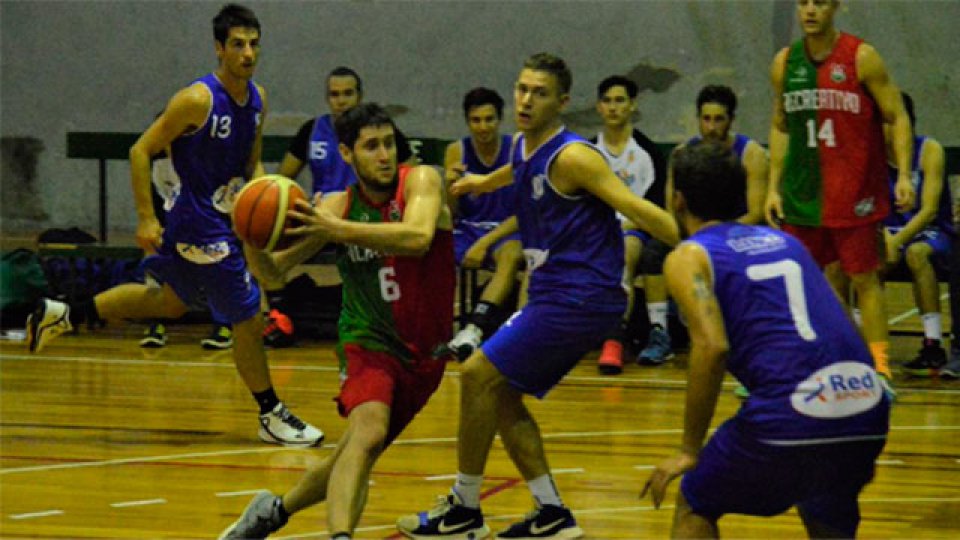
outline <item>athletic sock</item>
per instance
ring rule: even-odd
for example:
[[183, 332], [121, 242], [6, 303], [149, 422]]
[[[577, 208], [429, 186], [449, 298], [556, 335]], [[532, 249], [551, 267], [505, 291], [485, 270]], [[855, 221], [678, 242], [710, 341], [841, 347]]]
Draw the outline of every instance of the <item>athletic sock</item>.
[[500, 309], [496, 304], [486, 301], [480, 301], [475, 307], [471, 317], [472, 323], [480, 329], [484, 337], [488, 337], [495, 332], [500, 323], [499, 318]]
[[545, 474], [527, 482], [528, 486], [531, 491], [533, 496], [540, 506], [546, 505], [563, 506], [559, 493], [550, 474]]
[[69, 318], [72, 325], [76, 327], [86, 322], [88, 326], [101, 321], [100, 315], [95, 302], [93, 298], [78, 302], [68, 303], [70, 310], [70, 314]]
[[938, 312], [930, 312], [921, 315], [925, 338], [938, 341], [938, 342], [942, 340], [942, 331], [941, 314]]
[[483, 475], [468, 475], [458, 471], [455, 483], [452, 490], [460, 499], [465, 507], [475, 509], [480, 507], [480, 490], [482, 483]]
[[272, 386], [268, 389], [261, 392], [256, 392], [252, 393], [260, 408], [260, 414], [265, 414], [272, 411], [280, 402]]
[[881, 342], [873, 342], [868, 344], [872, 356], [874, 360], [876, 371], [888, 379], [892, 379], [892, 374], [889, 367], [888, 358], [889, 342], [885, 341]]
[[651, 325], [658, 324], [661, 328], [666, 329], [667, 327], [668, 313], [668, 304], [665, 300], [664, 302], [653, 302], [647, 304], [648, 315]]

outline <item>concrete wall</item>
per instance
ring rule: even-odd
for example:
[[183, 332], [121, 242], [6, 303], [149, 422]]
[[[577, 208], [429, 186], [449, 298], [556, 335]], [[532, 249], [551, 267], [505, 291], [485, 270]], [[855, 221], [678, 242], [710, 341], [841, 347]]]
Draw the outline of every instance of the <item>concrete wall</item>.
[[[772, 99], [767, 71], [774, 52], [798, 36], [793, 0], [751, 1], [406, 1], [350, 1], [275, 2], [248, 1], [263, 24], [263, 50], [257, 78], [269, 91], [268, 133], [292, 134], [303, 120], [324, 110], [322, 91], [325, 72], [342, 63], [354, 67], [364, 78], [367, 99], [391, 105], [403, 130], [413, 135], [452, 138], [464, 132], [459, 105], [462, 94], [475, 85], [493, 86], [508, 98], [522, 59], [542, 49], [564, 56], [574, 72], [573, 99], [567, 122], [588, 135], [599, 127], [592, 109], [596, 82], [612, 73], [627, 73], [642, 83], [640, 127], [656, 140], [678, 140], [696, 132], [693, 99], [702, 84], [731, 84], [742, 98], [736, 128], [765, 142]], [[3, 231], [31, 230], [54, 226], [78, 225], [92, 231], [96, 226], [96, 163], [64, 159], [66, 131], [141, 131], [178, 87], [216, 67], [210, 23], [221, 2], [132, 1], [3, 1], [0, 5], [0, 135], [36, 139], [42, 149], [32, 179], [9, 173], [24, 167], [3, 167]], [[866, 38], [877, 47], [897, 81], [916, 97], [921, 130], [950, 145], [960, 145], [959, 46], [955, 36], [960, 14], [960, 0], [850, 0], [842, 3], [837, 26]], [[110, 228], [132, 231], [134, 223], [126, 162], [110, 164]], [[8, 204], [25, 197], [36, 197], [34, 219], [11, 211]]]

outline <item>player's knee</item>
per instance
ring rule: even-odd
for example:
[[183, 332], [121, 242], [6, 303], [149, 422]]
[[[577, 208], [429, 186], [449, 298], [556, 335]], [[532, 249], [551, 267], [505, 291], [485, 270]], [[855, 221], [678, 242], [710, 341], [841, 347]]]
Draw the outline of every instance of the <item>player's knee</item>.
[[159, 317], [175, 319], [182, 317], [187, 312], [188, 308], [184, 303], [172, 290], [161, 289], [154, 293], [158, 295], [159, 299], [158, 303], [162, 312]]
[[352, 435], [352, 442], [362, 451], [368, 455], [377, 455], [383, 450], [387, 435], [387, 426], [379, 423], [368, 423], [360, 428], [357, 432]]
[[914, 272], [924, 268], [930, 264], [929, 258], [930, 250], [921, 243], [913, 243], [905, 251], [904, 257], [907, 265]]
[[351, 412], [351, 422], [349, 438], [349, 444], [357, 450], [369, 455], [377, 455], [383, 450], [388, 433], [389, 425], [389, 409], [383, 404], [376, 402], [371, 402], [359, 406]]
[[464, 388], [469, 387], [471, 392], [482, 392], [493, 391], [496, 385], [502, 378], [494, 365], [486, 357], [479, 348], [463, 363], [461, 370], [461, 378]]
[[875, 271], [849, 275], [850, 282], [855, 291], [859, 294], [869, 293], [881, 288], [881, 284], [878, 272]]

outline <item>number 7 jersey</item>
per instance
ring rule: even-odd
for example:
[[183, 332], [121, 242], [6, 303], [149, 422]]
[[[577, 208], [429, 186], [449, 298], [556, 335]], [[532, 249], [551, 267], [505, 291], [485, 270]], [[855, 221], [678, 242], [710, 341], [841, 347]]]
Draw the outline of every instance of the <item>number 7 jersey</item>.
[[751, 392], [736, 416], [740, 425], [761, 440], [773, 444], [798, 444], [880, 437], [887, 432], [887, 403], [869, 351], [815, 262], [798, 241], [790, 235], [765, 227], [724, 223], [703, 228], [686, 241], [700, 245], [709, 256], [715, 295], [720, 308], [730, 348], [725, 367]]
[[842, 32], [829, 56], [821, 62], [815, 63], [808, 57], [803, 40], [795, 42], [789, 50], [783, 76], [782, 97], [789, 137], [781, 185], [785, 222], [795, 225], [836, 228], [857, 226], [882, 220], [889, 212], [889, 197], [887, 193], [885, 148], [882, 127], [882, 117], [876, 102], [859, 80], [856, 68], [856, 52], [863, 40]]
[[[354, 245], [338, 246], [336, 263], [343, 283], [343, 304], [338, 324], [339, 338], [338, 353], [345, 344], [355, 344], [367, 350], [385, 352], [405, 363], [436, 357], [446, 360], [443, 347], [452, 337], [455, 279], [452, 231], [437, 228], [428, 252], [421, 256], [393, 255]], [[400, 165], [398, 185], [394, 197], [382, 204], [377, 204], [366, 198], [357, 183], [348, 187], [344, 218], [353, 221], [373, 223], [401, 222], [405, 208], [404, 187], [409, 167]]]

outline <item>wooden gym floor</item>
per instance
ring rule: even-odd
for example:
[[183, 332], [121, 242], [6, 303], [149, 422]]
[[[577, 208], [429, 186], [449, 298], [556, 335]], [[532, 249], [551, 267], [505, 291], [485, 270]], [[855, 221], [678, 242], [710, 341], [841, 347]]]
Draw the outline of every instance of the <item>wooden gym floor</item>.
[[[283, 449], [258, 442], [255, 406], [233, 368], [230, 352], [204, 352], [197, 342], [207, 328], [173, 325], [167, 348], [151, 351], [137, 347], [142, 326], [130, 324], [60, 338], [40, 355], [30, 356], [22, 343], [0, 341], [0, 536], [55, 538], [213, 538], [238, 516], [256, 489], [284, 490], [294, 483], [308, 464], [328, 454], [345, 426], [331, 402], [339, 384], [331, 343], [312, 343], [269, 353], [277, 391], [294, 412], [326, 431], [328, 440], [320, 450]], [[594, 357], [588, 357], [543, 401], [528, 401], [540, 424], [559, 489], [589, 538], [665, 538], [669, 533], [672, 505], [657, 511], [637, 496], [650, 468], [675, 450], [680, 438], [685, 379], [684, 354], [660, 368], [629, 367], [618, 377], [598, 377]], [[876, 479], [861, 496], [862, 538], [956, 538], [960, 529], [960, 382], [900, 379], [889, 441], [878, 465]], [[393, 524], [397, 516], [431, 507], [435, 497], [448, 491], [455, 468], [455, 440], [459, 393], [458, 366], [452, 363], [440, 388], [427, 407], [375, 467], [369, 499], [357, 536], [365, 538], [398, 538]], [[532, 508], [529, 493], [498, 442], [492, 452], [483, 491], [483, 508], [493, 529], [499, 530]], [[795, 511], [773, 519], [727, 516], [720, 521], [722, 535], [733, 538], [797, 538], [805, 535]], [[279, 537], [322, 538], [326, 536], [323, 505], [296, 515]], [[893, 337], [894, 359], [910, 359], [919, 345], [917, 336]], [[713, 424], [732, 415], [738, 405], [728, 379]], [[891, 289], [891, 319], [904, 314], [912, 304], [907, 290]], [[907, 314], [893, 326], [898, 330], [917, 330], [916, 318]], [[677, 490], [674, 482], [668, 494], [668, 504]]]

